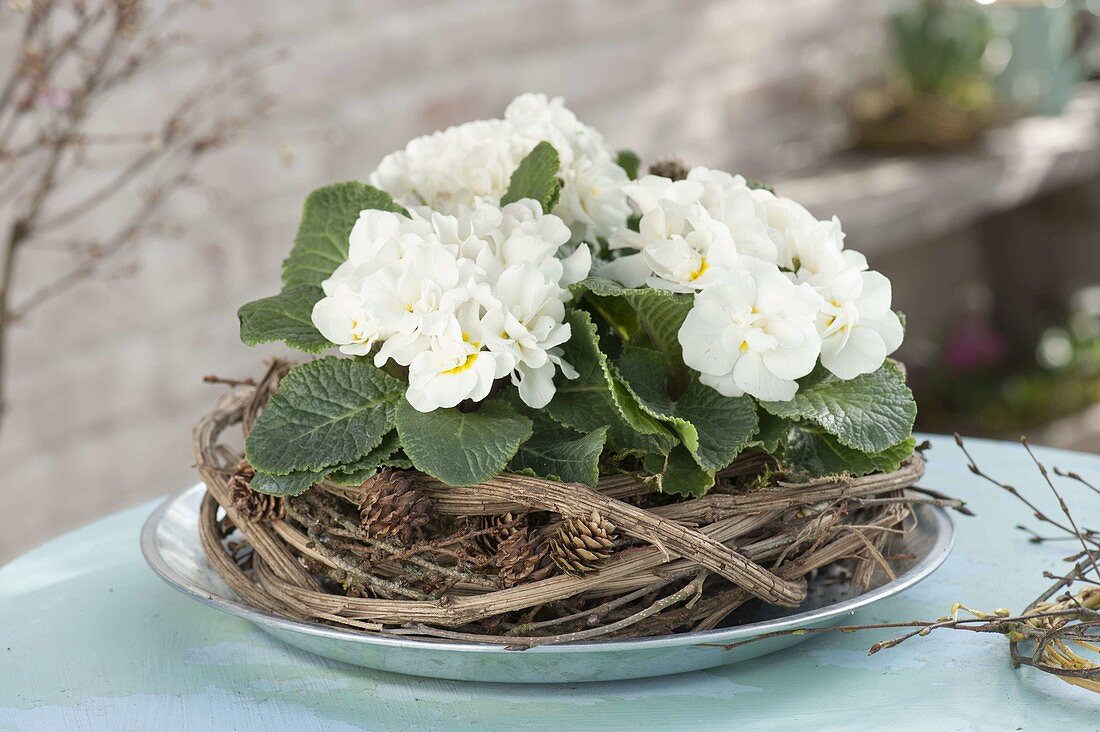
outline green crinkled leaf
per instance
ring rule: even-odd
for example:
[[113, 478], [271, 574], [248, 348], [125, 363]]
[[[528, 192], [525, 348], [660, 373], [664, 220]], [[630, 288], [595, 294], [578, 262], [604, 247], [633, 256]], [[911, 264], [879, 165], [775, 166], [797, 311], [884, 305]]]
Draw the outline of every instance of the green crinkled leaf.
[[382, 462], [381, 467], [405, 470], [414, 468], [412, 461], [401, 452]]
[[284, 475], [274, 475], [257, 471], [250, 483], [252, 490], [262, 493], [278, 496], [296, 496], [305, 492], [325, 479], [335, 468], [330, 467], [320, 471], [297, 471]]
[[[391, 430], [384, 438], [382, 442], [363, 457], [349, 464], [338, 466], [331, 466], [319, 471], [296, 471], [286, 475], [273, 475], [265, 473], [257, 473], [251, 484], [252, 488], [259, 492], [282, 496], [299, 495], [315, 485], [325, 480], [340, 486], [358, 486], [375, 474], [380, 467], [390, 467], [391, 459], [400, 448], [400, 442], [395, 431]], [[412, 467], [410, 463], [404, 467]]]
[[677, 364], [680, 360], [681, 348], [678, 338], [678, 332], [692, 305], [693, 300], [691, 295], [650, 288], [626, 288], [611, 280], [599, 277], [590, 277], [572, 286], [573, 294], [588, 293], [603, 298], [619, 297], [628, 302], [636, 314], [638, 334], [657, 350], [669, 355]]
[[611, 389], [612, 399], [620, 415], [631, 428], [644, 435], [659, 435], [671, 440], [672, 436], [659, 420], [642, 408], [628, 387], [610, 369], [610, 365], [604, 363], [605, 374]]
[[599, 323], [603, 324], [620, 340], [628, 341], [639, 328], [637, 317], [632, 307], [621, 297], [605, 297], [587, 293], [584, 297], [583, 306], [592, 313]]
[[419, 412], [403, 398], [397, 406], [395, 421], [404, 451], [418, 469], [450, 485], [472, 485], [486, 481], [504, 470], [519, 448], [532, 434], [532, 422], [503, 400], [484, 401], [477, 411], [464, 413], [456, 409], [439, 409], [426, 413]]
[[674, 401], [669, 395], [670, 362], [664, 354], [648, 349], [627, 347], [617, 363], [618, 371], [644, 410], [652, 416], [671, 424], [685, 446], [702, 468], [712, 472], [726, 467], [749, 443], [757, 429], [758, 421], [753, 400], [748, 397], [728, 398], [693, 379], [679, 399]]
[[318, 353], [334, 345], [321, 335], [312, 322], [311, 317], [313, 306], [325, 295], [319, 286], [303, 285], [285, 290], [280, 294], [246, 303], [238, 311], [241, 341], [251, 346], [280, 340], [290, 347], [310, 353]]
[[616, 297], [621, 296], [629, 290], [613, 280], [607, 278], [596, 276], [591, 276], [570, 286], [571, 293], [576, 296], [586, 293], [590, 293], [601, 296], [610, 297]]
[[749, 445], [758, 423], [755, 407], [751, 398], [746, 396], [734, 398], [725, 397], [694, 379], [674, 407], [674, 414], [690, 422], [698, 430], [699, 446], [692, 453], [704, 468], [717, 470], [726, 466]]
[[696, 461], [683, 445], [678, 445], [666, 456], [651, 454], [646, 455], [643, 461], [644, 469], [654, 477], [658, 489], [662, 492], [694, 497], [703, 496], [715, 483], [715, 474], [700, 467]]
[[772, 455], [778, 454], [780, 450], [788, 441], [793, 424], [790, 420], [775, 416], [759, 408], [758, 413], [759, 428], [748, 446], [755, 446]]
[[626, 173], [631, 180], [636, 180], [638, 177], [641, 161], [640, 157], [634, 152], [627, 149], [619, 150], [616, 156], [616, 162]]
[[810, 421], [837, 438], [841, 444], [868, 453], [875, 453], [897, 444], [911, 435], [916, 413], [916, 404], [898, 366], [889, 360], [878, 371], [845, 381], [834, 376], [820, 366], [800, 383], [798, 393], [789, 402], [761, 402], [761, 406], [773, 415], [790, 419]]
[[915, 439], [911, 436], [884, 450], [872, 453], [867, 453], [844, 446], [834, 437], [816, 430], [800, 430], [795, 430], [783, 454], [782, 464], [787, 470], [812, 478], [843, 474], [859, 476], [878, 471], [889, 472], [896, 470], [904, 459], [914, 452]]
[[623, 295], [633, 307], [637, 315], [640, 327], [654, 347], [666, 354], [677, 363], [682, 360], [682, 349], [678, 337], [678, 332], [692, 306], [692, 295], [671, 293], [661, 290], [642, 288], [628, 291]]
[[359, 486], [372, 476], [382, 467], [387, 467], [400, 448], [400, 440], [395, 430], [386, 435], [380, 444], [364, 456], [350, 464], [341, 466], [328, 476], [328, 480], [334, 484], [341, 486]]
[[581, 483], [594, 487], [599, 479], [599, 461], [608, 431], [608, 427], [602, 427], [585, 435], [543, 418], [535, 420], [535, 427], [532, 437], [522, 444], [508, 466], [511, 472], [528, 473], [535, 476], [567, 483]]
[[405, 385], [363, 360], [329, 357], [299, 365], [289, 372], [259, 418], [245, 445], [246, 457], [259, 472], [285, 476], [297, 471], [319, 471], [327, 467], [344, 465], [359, 459], [380, 444], [393, 425], [394, 406], [403, 393]]
[[349, 246], [348, 237], [362, 210], [373, 209], [407, 214], [404, 208], [397, 204], [388, 193], [358, 182], [345, 182], [322, 187], [312, 192], [305, 201], [302, 217], [292, 250], [283, 264], [283, 279], [284, 289], [305, 285], [320, 286], [347, 257]]
[[561, 181], [558, 176], [560, 165], [558, 152], [549, 142], [543, 141], [538, 144], [520, 163], [510, 180], [508, 188], [501, 200], [501, 206], [527, 198], [534, 199], [540, 203], [545, 213], [549, 213], [556, 203], [560, 193]]
[[599, 478], [599, 457], [602, 453], [607, 436], [607, 427], [602, 427], [584, 435], [575, 430], [555, 423], [549, 418], [536, 419], [535, 431], [527, 442], [520, 445], [515, 457], [508, 464], [508, 470], [551, 480], [558, 480], [564, 483], [583, 483], [594, 488]]
[[608, 427], [608, 444], [615, 449], [646, 452], [650, 451], [664, 453], [674, 445], [676, 440], [660, 422], [642, 411], [638, 404], [612, 374], [605, 355], [600, 349], [598, 336], [589, 314], [578, 309], [567, 313], [566, 320], [571, 326], [571, 338], [564, 346], [563, 358], [578, 371], [579, 377], [573, 380], [559, 379], [556, 394], [545, 410], [552, 419], [582, 433], [591, 433], [603, 427]]
[[340, 486], [359, 486], [369, 478], [397, 452], [400, 446], [400, 442], [395, 431], [391, 430], [384, 438], [382, 442], [363, 457], [349, 464], [340, 466], [331, 466], [319, 471], [298, 471], [285, 475], [274, 475], [258, 472], [250, 484], [253, 490], [273, 495], [286, 496], [300, 495], [313, 486], [325, 480]]

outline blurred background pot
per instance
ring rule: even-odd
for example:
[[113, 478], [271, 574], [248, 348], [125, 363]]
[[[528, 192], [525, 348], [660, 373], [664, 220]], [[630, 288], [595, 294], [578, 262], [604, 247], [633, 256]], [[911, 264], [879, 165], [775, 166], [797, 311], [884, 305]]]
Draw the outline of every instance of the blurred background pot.
[[1084, 4], [1063, 0], [999, 0], [990, 4], [988, 11], [997, 35], [990, 45], [989, 54], [996, 65], [1003, 68], [995, 79], [997, 94], [1014, 107], [1026, 113], [1053, 115], [1061, 114], [1072, 96], [1074, 85], [1088, 77], [1082, 52], [1090, 38], [1095, 17]]
[[889, 19], [892, 60], [892, 78], [865, 88], [856, 94], [850, 105], [850, 114], [858, 146], [865, 148], [899, 150], [949, 150], [970, 145], [985, 131], [1001, 119], [995, 91], [985, 65], [986, 54], [995, 33], [989, 14], [971, 0], [921, 0], [917, 4], [905, 6]]

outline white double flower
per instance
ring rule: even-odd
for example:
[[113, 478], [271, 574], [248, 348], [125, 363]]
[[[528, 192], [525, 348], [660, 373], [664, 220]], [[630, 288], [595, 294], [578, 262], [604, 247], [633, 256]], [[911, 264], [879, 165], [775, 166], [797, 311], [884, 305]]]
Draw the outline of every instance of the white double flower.
[[386, 156], [370, 177], [370, 183], [388, 192], [407, 206], [425, 205], [451, 215], [480, 198], [499, 200], [507, 190], [512, 175], [520, 162], [539, 142], [549, 141], [560, 157], [559, 176], [563, 182], [560, 198], [553, 211], [572, 231], [572, 242], [595, 242], [623, 227], [630, 212], [622, 187], [629, 181], [598, 131], [580, 122], [559, 97], [551, 99], [541, 94], [523, 94], [509, 105], [503, 118], [470, 122], [412, 140], [404, 149]]
[[820, 238], [804, 244], [800, 251], [799, 267], [795, 274], [796, 281], [812, 286], [822, 297], [817, 323], [822, 339], [821, 364], [840, 379], [848, 379], [877, 370], [889, 355], [901, 345], [903, 338], [903, 327], [897, 314], [891, 309], [892, 291], [890, 281], [880, 273], [867, 270], [867, 262], [863, 255], [851, 250], [840, 250], [836, 236]]
[[569, 228], [554, 215], [543, 215], [537, 201], [525, 200], [503, 207], [476, 199], [472, 207], [461, 207], [455, 216], [418, 208], [410, 209], [410, 217], [382, 211], [363, 211], [349, 238], [349, 257], [323, 284], [325, 295], [313, 308], [313, 322], [322, 334], [346, 353], [363, 356], [373, 352], [378, 367], [391, 360], [408, 369], [408, 402], [423, 412], [487, 398], [497, 380], [510, 376], [526, 404], [541, 409], [555, 393], [553, 378], [559, 368], [570, 379], [577, 373], [560, 358], [560, 346], [570, 338], [569, 326], [563, 323], [568, 285], [587, 276], [591, 257], [584, 244], [562, 261], [555, 254], [570, 238]]
[[[686, 364], [700, 372], [702, 381], [728, 395], [747, 393], [764, 400], [789, 399], [798, 388], [794, 380], [809, 373], [819, 356], [823, 366], [843, 380], [877, 370], [902, 341], [902, 325], [891, 307], [890, 283], [882, 274], [868, 271], [864, 256], [845, 247], [839, 220], [819, 221], [797, 203], [766, 191], [750, 189], [743, 177], [697, 167], [681, 182], [650, 175], [625, 188], [639, 216], [638, 231], [621, 231], [610, 240], [611, 249], [622, 256], [597, 265], [597, 273], [631, 287], [647, 286], [683, 293], [698, 292], [691, 314], [680, 332]], [[793, 310], [773, 311], [771, 294], [787, 289]], [[808, 319], [816, 331], [816, 338], [795, 337], [795, 322], [804, 326]], [[742, 306], [759, 295], [763, 304], [749, 305], [747, 316]], [[738, 340], [734, 336], [743, 329], [748, 335]]]
[[[842, 380], [875, 371], [902, 342], [902, 322], [892, 310], [890, 281], [868, 268], [864, 256], [846, 248], [839, 220], [820, 221], [796, 202], [750, 186], [743, 177], [697, 166], [680, 182], [652, 175], [630, 182], [597, 131], [581, 122], [558, 100], [528, 93], [513, 100], [501, 119], [472, 122], [417, 139], [384, 159], [370, 181], [410, 207], [411, 218], [375, 211], [364, 212], [351, 235], [348, 260], [324, 283], [325, 297], [314, 309], [314, 320], [323, 334], [348, 354], [372, 354], [379, 365], [391, 360], [409, 370], [409, 401], [423, 411], [484, 398], [499, 380], [509, 376], [527, 405], [542, 407], [553, 397], [557, 370], [572, 378], [576, 372], [561, 360], [561, 347], [571, 336], [563, 318], [568, 286], [586, 276], [591, 268], [630, 287], [649, 287], [696, 295], [694, 305], [679, 333], [687, 365], [700, 371], [702, 381], [726, 395], [749, 394], [761, 400], [789, 399], [817, 361]], [[558, 150], [563, 188], [551, 216], [532, 199], [498, 207], [519, 162], [543, 139]], [[610, 260], [593, 263], [584, 241], [609, 243]], [[639, 217], [636, 232], [625, 226], [632, 211]]]
[[815, 323], [820, 307], [820, 297], [808, 284], [796, 285], [773, 264], [747, 256], [723, 281], [700, 291], [678, 334], [686, 365], [700, 372], [700, 381], [730, 398], [747, 394], [764, 401], [783, 401], [791, 399], [798, 390], [796, 380], [812, 372], [821, 349], [821, 341]]
[[763, 204], [754, 197], [744, 178], [704, 168], [694, 168], [686, 180], [674, 181], [657, 176], [647, 176], [625, 188], [640, 214], [638, 231], [622, 231], [611, 238], [611, 250], [637, 250], [637, 254], [628, 254], [606, 264], [599, 273], [634, 287], [642, 285], [679, 292], [692, 292], [724, 279], [740, 254], [772, 261], [776, 258], [777, 247], [770, 237]]

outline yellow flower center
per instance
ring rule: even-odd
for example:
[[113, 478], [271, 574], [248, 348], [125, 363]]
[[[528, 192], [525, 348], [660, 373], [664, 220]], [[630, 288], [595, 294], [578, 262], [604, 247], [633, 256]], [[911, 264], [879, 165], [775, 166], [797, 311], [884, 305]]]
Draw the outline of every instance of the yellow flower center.
[[476, 361], [479, 354], [476, 352], [469, 355], [463, 363], [457, 366], [442, 372], [444, 374], [448, 375], [460, 373], [472, 367]]
[[364, 343], [367, 339], [365, 334], [360, 329], [361, 324], [358, 320], [352, 319], [351, 324], [351, 336], [353, 341], [357, 343]]
[[705, 257], [702, 258], [698, 269], [691, 273], [689, 277], [690, 281], [695, 281], [707, 271], [709, 267], [709, 265]]

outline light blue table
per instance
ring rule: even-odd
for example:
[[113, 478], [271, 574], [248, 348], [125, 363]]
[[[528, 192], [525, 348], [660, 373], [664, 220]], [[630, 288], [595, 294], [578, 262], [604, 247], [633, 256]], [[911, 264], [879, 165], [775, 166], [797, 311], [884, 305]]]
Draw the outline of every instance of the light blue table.
[[[999, 637], [947, 631], [868, 657], [866, 647], [888, 633], [831, 634], [810, 639], [788, 651], [722, 669], [649, 680], [562, 686], [485, 685], [418, 679], [348, 667], [287, 648], [243, 622], [189, 600], [161, 583], [144, 564], [138, 550], [139, 526], [155, 504], [149, 502], [54, 540], [0, 569], [0, 730], [185, 730], [512, 729], [849, 729], [1041, 729], [1090, 730], [1100, 728], [1100, 698], [1028, 669], [1012, 670], [1005, 641]], [[957, 448], [948, 439], [936, 438], [925, 484], [967, 499], [978, 517], [958, 517], [959, 538], [954, 554], [933, 578], [906, 594], [856, 614], [854, 623], [938, 617], [955, 601], [990, 610], [1002, 606], [1019, 609], [1045, 586], [1042, 569], [1059, 569], [1067, 544], [1032, 546], [1013, 525], [1033, 522], [1024, 506], [970, 475]], [[1058, 510], [1020, 445], [973, 440], [970, 448], [984, 468], [1015, 483], [1045, 509]], [[1048, 463], [1100, 478], [1100, 456], [1041, 450]], [[1100, 524], [1100, 499], [1078, 486], [1066, 485], [1065, 493], [1086, 525]]]

